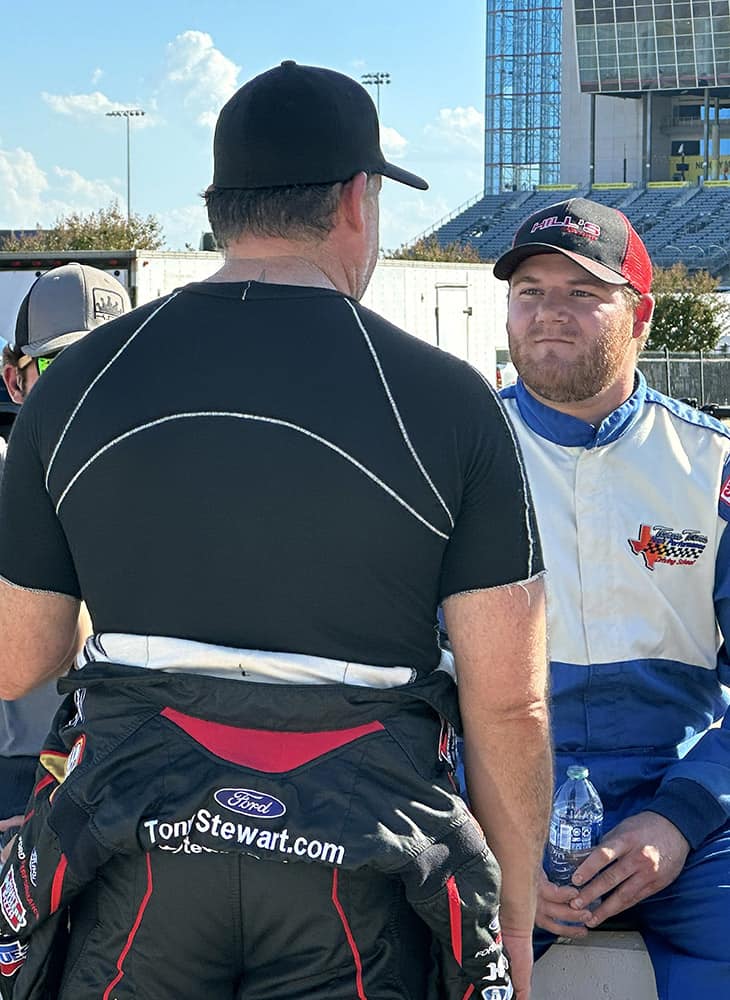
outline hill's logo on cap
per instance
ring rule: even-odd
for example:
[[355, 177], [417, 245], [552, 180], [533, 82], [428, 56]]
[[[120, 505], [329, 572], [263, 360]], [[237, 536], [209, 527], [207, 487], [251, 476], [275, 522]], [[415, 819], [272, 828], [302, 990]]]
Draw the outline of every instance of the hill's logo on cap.
[[425, 180], [386, 161], [381, 149], [378, 118], [374, 103], [364, 87], [350, 77], [328, 69], [303, 65], [288, 60], [246, 82], [220, 111], [215, 131], [213, 189], [252, 189], [324, 184], [348, 181], [358, 173], [378, 174], [422, 190], [429, 188]]
[[529, 256], [547, 253], [561, 253], [601, 280], [613, 284], [627, 284], [641, 293], [649, 293], [652, 280], [652, 265], [645, 245], [625, 215], [617, 210], [584, 198], [575, 198], [546, 207], [528, 217], [517, 230], [512, 247], [495, 262], [494, 273], [497, 278], [509, 279], [516, 267]]

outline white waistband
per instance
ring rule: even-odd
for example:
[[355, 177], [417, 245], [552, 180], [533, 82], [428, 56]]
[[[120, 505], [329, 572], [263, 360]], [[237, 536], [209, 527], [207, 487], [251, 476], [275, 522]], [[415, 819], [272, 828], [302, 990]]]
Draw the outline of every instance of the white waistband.
[[[329, 684], [337, 683], [378, 688], [396, 687], [411, 683], [418, 676], [415, 668], [399, 666], [380, 666], [348, 662], [302, 654], [233, 648], [162, 636], [148, 636], [118, 633], [101, 633], [89, 638], [75, 662], [78, 670], [91, 663], [105, 662], [171, 672], [188, 672], [200, 675], [265, 683]], [[443, 651], [439, 668], [454, 676], [454, 664], [451, 652]]]

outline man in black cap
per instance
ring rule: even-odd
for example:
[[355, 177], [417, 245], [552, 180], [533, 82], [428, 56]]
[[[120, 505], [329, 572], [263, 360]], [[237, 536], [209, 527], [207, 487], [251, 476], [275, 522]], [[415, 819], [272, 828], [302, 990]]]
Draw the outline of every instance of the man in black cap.
[[635, 362], [648, 335], [653, 306], [651, 260], [641, 239], [622, 212], [576, 197], [534, 213], [518, 229], [512, 248], [495, 262], [495, 276], [509, 281], [508, 326], [510, 353], [521, 379], [501, 393], [519, 438], [535, 498], [547, 566], [554, 739], [558, 782], [571, 765], [586, 765], [604, 805], [604, 837], [573, 875], [572, 885], [559, 887], [542, 878], [537, 915], [537, 953], [557, 936], [579, 938], [615, 914], [642, 930], [653, 962], [660, 1000], [726, 995], [730, 989], [730, 718], [727, 713], [730, 666], [725, 640], [730, 634], [730, 433], [718, 421], [648, 387]]
[[[63, 906], [72, 901], [71, 939], [59, 997], [195, 997], [414, 1000], [435, 995], [431, 950], [438, 946], [450, 995], [528, 999], [536, 881], [546, 825], [550, 782], [542, 565], [529, 494], [508, 422], [494, 394], [475, 370], [393, 327], [358, 304], [376, 263], [378, 243], [378, 194], [383, 176], [424, 190], [426, 182], [383, 159], [375, 107], [363, 87], [340, 73], [286, 62], [247, 83], [222, 110], [216, 127], [213, 183], [205, 194], [211, 225], [227, 261], [215, 276], [134, 311], [53, 365], [16, 425], [3, 501], [7, 518], [25, 517], [22, 546], [0, 526], [1, 626], [18, 639], [15, 621], [34, 616], [42, 642], [26, 640], [23, 675], [0, 659], [0, 691], [19, 695], [64, 663], [74, 645], [78, 600], [86, 599], [96, 628], [64, 686], [75, 693], [19, 847], [0, 876], [0, 922], [12, 966], [36, 929], [16, 986], [21, 991], [42, 971], [42, 940], [64, 932]], [[476, 823], [451, 784], [451, 727], [461, 726], [451, 658], [438, 647], [435, 609], [443, 601], [451, 630]], [[26, 859], [38, 858], [34, 882]]]

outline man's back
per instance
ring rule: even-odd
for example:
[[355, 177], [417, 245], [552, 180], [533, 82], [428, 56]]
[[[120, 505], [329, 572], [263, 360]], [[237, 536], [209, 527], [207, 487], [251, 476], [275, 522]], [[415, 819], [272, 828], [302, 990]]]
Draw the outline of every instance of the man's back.
[[[542, 560], [527, 485], [508, 420], [492, 391], [469, 367], [403, 334], [358, 306], [378, 258], [378, 195], [384, 176], [424, 191], [426, 181], [384, 160], [375, 106], [362, 86], [334, 71], [287, 61], [244, 84], [222, 109], [215, 129], [213, 181], [205, 194], [210, 225], [227, 258], [217, 275], [110, 326], [113, 342], [94, 338], [66, 364], [61, 357], [16, 427], [2, 497], [3, 509], [25, 526], [23, 558], [9, 532], [0, 531], [0, 624], [24, 649], [22, 673], [0, 654], [0, 691], [15, 698], [67, 665], [80, 648], [80, 598], [88, 603], [95, 633], [63, 687], [74, 692], [54, 733], [56, 745], [20, 848], [45, 858], [43, 894], [62, 923], [62, 909], [101, 868], [112, 906], [98, 907], [93, 886], [77, 899], [59, 999], [142, 992], [151, 974], [159, 997], [228, 996], [325, 1000], [432, 995], [430, 928], [457, 996], [474, 991], [529, 999], [535, 882], [547, 816], [550, 778]], [[471, 756], [468, 773], [475, 820], [452, 783], [449, 725], [460, 721]], [[38, 907], [23, 925], [20, 944], [40, 930], [19, 979], [29, 982], [43, 955], [44, 912]], [[443, 600], [460, 687], [439, 663], [435, 609]], [[2, 878], [8, 899], [23, 861], [16, 850]], [[13, 626], [28, 619], [42, 623], [31, 637]], [[500, 890], [486, 837], [502, 870]], [[14, 910], [0, 928], [17, 930]], [[56, 789], [59, 757], [66, 780]]]
[[[275, 285], [211, 282], [187, 287], [166, 301], [138, 311], [91, 338], [74, 354], [74, 376], [65, 370], [62, 396], [50, 372], [35, 410], [24, 415], [17, 433], [34, 437], [72, 559], [50, 518], [37, 540], [38, 559], [55, 550], [56, 579], [36, 579], [26, 538], [17, 550], [18, 583], [84, 595], [98, 631], [167, 635], [237, 647], [291, 651], [360, 662], [434, 669], [440, 656], [433, 625], [435, 605], [450, 593], [507, 582], [528, 554], [502, 544], [499, 502], [492, 521], [469, 519], [467, 506], [493, 491], [507, 503], [525, 504], [522, 479], [514, 456], [493, 454], [482, 446], [495, 420], [504, 421], [493, 394], [475, 371], [406, 335], [336, 291]], [[480, 553], [490, 551], [489, 571]]]

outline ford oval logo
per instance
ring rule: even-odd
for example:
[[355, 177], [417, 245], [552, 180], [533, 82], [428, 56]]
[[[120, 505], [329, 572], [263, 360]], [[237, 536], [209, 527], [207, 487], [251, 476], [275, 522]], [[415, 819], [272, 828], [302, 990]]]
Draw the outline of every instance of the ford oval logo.
[[236, 788], [226, 788], [215, 791], [214, 798], [219, 804], [230, 811], [243, 815], [256, 817], [260, 819], [272, 819], [284, 815], [287, 807], [277, 798], [268, 794], [248, 789]]

